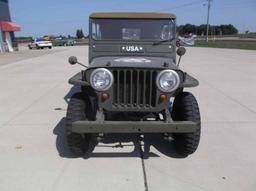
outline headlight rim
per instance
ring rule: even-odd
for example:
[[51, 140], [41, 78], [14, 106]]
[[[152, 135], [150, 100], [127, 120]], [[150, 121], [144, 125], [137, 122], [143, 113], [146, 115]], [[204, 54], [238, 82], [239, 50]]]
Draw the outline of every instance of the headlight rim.
[[[163, 70], [159, 73], [158, 74], [156, 80], [156, 82], [158, 89], [165, 93], [169, 93], [173, 92], [178, 89], [178, 88], [180, 84], [180, 77], [176, 71], [171, 69], [165, 69], [167, 70]], [[173, 87], [171, 91], [163, 89], [160, 84], [160, 79], [163, 74], [167, 72], [170, 72], [175, 76], [177, 80], [177, 84]]]
[[[112, 86], [114, 82], [114, 78], [112, 72], [109, 70], [105, 68], [98, 68], [96, 69], [95, 69], [91, 72], [90, 77], [90, 84], [94, 90], [98, 91], [100, 92], [109, 90]], [[110, 83], [107, 87], [102, 89], [98, 89], [94, 86], [93, 81], [93, 76], [98, 72], [100, 71], [103, 71], [109, 74], [110, 78]]]

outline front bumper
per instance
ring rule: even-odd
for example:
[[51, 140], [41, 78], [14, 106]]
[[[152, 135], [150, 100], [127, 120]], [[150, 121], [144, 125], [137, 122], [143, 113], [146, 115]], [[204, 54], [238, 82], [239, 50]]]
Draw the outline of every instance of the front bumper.
[[157, 121], [105, 121], [101, 122], [95, 121], [77, 121], [72, 123], [71, 130], [72, 132], [81, 133], [190, 133], [194, 132], [199, 128], [199, 124], [196, 123], [191, 121], [178, 121], [180, 122], [174, 121], [169, 122]]

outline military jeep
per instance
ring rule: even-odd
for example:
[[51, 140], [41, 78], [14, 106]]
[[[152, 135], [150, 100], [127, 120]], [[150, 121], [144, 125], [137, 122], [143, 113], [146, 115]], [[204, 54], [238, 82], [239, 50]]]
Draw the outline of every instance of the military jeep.
[[[94, 146], [107, 134], [122, 133], [127, 134], [134, 133], [142, 135], [152, 133], [156, 133], [172, 141], [177, 153], [188, 156], [196, 151], [199, 143], [201, 126], [199, 108], [195, 97], [190, 93], [184, 91], [184, 88], [196, 87], [199, 84], [197, 80], [179, 68], [180, 59], [185, 53], [185, 48], [181, 47], [176, 50], [176, 18], [174, 14], [152, 13], [95, 13], [90, 15], [89, 24], [89, 65], [86, 66], [81, 63], [73, 56], [69, 58], [69, 64], [79, 64], [87, 68], [80, 72], [70, 79], [68, 83], [81, 87], [81, 91], [73, 95], [69, 100], [66, 121], [66, 136], [68, 145], [71, 151], [77, 155], [82, 156], [91, 152]], [[175, 55], [179, 55], [179, 60]]]

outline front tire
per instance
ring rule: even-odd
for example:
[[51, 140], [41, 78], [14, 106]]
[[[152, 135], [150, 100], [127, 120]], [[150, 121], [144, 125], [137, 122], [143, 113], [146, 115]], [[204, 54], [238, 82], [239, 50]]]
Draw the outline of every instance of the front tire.
[[174, 133], [173, 135], [174, 141], [174, 145], [177, 152], [178, 153], [186, 156], [194, 153], [197, 149], [200, 141], [201, 127], [200, 113], [198, 104], [195, 97], [191, 93], [187, 92], [182, 92], [176, 96], [173, 105], [173, 109], [171, 113], [171, 115], [174, 121], [192, 121], [197, 123], [198, 124], [198, 128], [195, 132], [191, 133]]
[[87, 108], [85, 107], [89, 107], [89, 104], [86, 104], [86, 102], [82, 93], [75, 93], [71, 98], [68, 104], [68, 106], [66, 118], [66, 134], [67, 142], [68, 146], [72, 153], [76, 155], [77, 156], [83, 156], [93, 150], [93, 143], [92, 139], [93, 135], [91, 134], [81, 134], [72, 132], [71, 129], [72, 122], [82, 120], [88, 120], [86, 113]]

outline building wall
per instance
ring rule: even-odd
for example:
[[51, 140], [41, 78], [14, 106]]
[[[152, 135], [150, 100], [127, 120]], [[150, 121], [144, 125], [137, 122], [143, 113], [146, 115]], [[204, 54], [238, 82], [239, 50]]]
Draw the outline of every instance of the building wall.
[[[8, 0], [0, 0], [0, 21], [9, 21], [9, 22], [11, 21], [11, 17], [9, 7]], [[1, 29], [1, 25], [0, 27], [0, 52], [5, 51], [4, 50], [4, 48], [5, 36]], [[14, 33], [12, 32], [11, 31], [12, 41], [14, 41]], [[1, 50], [2, 48], [2, 51]]]
[[0, 21], [11, 21], [11, 18], [8, 4], [8, 0], [0, 0]]

